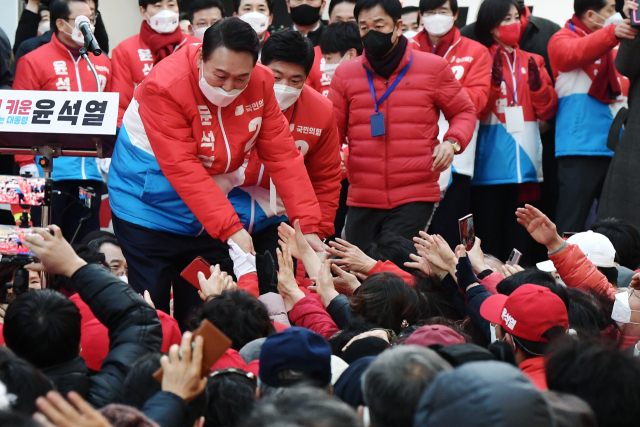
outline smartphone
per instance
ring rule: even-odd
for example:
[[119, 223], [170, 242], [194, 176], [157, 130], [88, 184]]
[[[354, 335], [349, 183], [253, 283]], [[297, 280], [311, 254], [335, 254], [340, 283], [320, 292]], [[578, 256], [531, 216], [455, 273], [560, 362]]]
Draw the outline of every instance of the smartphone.
[[578, 234], [578, 232], [563, 232], [563, 234], [562, 238], [565, 240], [566, 240], [572, 236], [576, 234]]
[[50, 204], [52, 189], [52, 180], [44, 178], [29, 178], [18, 176], [14, 176], [0, 175], [0, 204], [12, 204], [26, 206], [41, 206]]
[[633, 10], [632, 12], [631, 10], [631, 17], [630, 19], [632, 28], [633, 27], [640, 27], [640, 11]]
[[521, 252], [514, 248], [512, 251], [506, 264], [512, 266], [518, 265], [521, 258], [522, 254]]
[[[213, 366], [225, 353], [232, 346], [232, 341], [213, 324], [209, 320], [205, 319], [193, 333], [193, 340], [198, 336], [203, 336], [203, 352], [201, 377], [206, 377]], [[158, 382], [162, 382], [163, 372], [162, 367], [152, 375]], [[192, 341], [192, 350], [195, 344]]]
[[459, 223], [460, 239], [461, 243], [465, 248], [468, 251], [472, 249], [475, 241], [475, 232], [473, 218], [473, 213], [459, 219]]
[[89, 187], [87, 188], [79, 187], [79, 199], [82, 204], [86, 207], [90, 209], [94, 208], [93, 207], [93, 200], [95, 197], [95, 193], [93, 192], [93, 188]]
[[202, 272], [206, 276], [204, 277], [209, 277], [211, 273], [210, 270], [210, 264], [205, 260], [201, 257], [197, 257], [194, 261], [189, 264], [180, 274], [181, 277], [199, 290], [201, 289], [198, 278], [198, 272]]

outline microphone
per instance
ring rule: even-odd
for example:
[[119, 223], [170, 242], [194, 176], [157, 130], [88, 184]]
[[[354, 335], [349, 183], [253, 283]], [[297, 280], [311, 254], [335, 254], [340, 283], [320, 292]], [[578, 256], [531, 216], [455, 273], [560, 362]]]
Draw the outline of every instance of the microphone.
[[100, 47], [91, 30], [91, 22], [87, 17], [83, 15], [79, 15], [75, 20], [76, 27], [80, 30], [84, 37], [85, 43], [85, 48], [96, 56], [101, 55], [102, 51]]

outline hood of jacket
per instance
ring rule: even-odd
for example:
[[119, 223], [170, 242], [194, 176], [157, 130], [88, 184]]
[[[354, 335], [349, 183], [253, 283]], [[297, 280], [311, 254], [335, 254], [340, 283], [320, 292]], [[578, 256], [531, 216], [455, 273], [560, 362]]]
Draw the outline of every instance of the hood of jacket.
[[69, 391], [74, 391], [80, 394], [83, 398], [88, 399], [90, 385], [89, 370], [84, 359], [80, 355], [70, 361], [60, 364], [40, 369], [40, 371], [48, 377], [54, 384], [58, 392], [65, 397]]

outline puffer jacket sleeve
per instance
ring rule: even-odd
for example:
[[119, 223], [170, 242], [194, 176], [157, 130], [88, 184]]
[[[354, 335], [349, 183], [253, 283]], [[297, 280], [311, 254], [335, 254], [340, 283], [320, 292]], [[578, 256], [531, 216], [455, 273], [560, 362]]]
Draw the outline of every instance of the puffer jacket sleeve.
[[288, 318], [284, 301], [281, 295], [277, 293], [273, 292], [269, 292], [258, 297], [259, 301], [263, 303], [267, 309], [269, 317], [273, 322], [277, 322], [284, 325], [288, 327], [291, 326]]
[[233, 207], [225, 195], [206, 170], [197, 156], [197, 142], [192, 135], [192, 128], [188, 118], [182, 113], [182, 108], [164, 88], [160, 87], [154, 82], [148, 81], [148, 83], [140, 87], [136, 95], [139, 105], [139, 113], [148, 138], [162, 172], [182, 200], [204, 227], [211, 237], [225, 241], [233, 234], [243, 227]]
[[472, 66], [469, 70], [463, 84], [463, 88], [473, 104], [476, 111], [476, 117], [479, 118], [479, 116], [486, 106], [488, 101], [491, 79], [492, 58], [488, 50], [483, 46], [479, 46], [479, 50], [481, 47], [484, 51], [475, 58]]
[[333, 102], [337, 129], [339, 137], [339, 141], [341, 144], [346, 142], [347, 130], [349, 115], [348, 103], [347, 103], [344, 85], [342, 80], [340, 67], [339, 66], [331, 81], [329, 94], [328, 95], [328, 99]]
[[180, 427], [184, 426], [188, 419], [189, 415], [189, 406], [182, 398], [170, 392], [159, 391], [148, 400], [143, 406], [142, 411], [145, 415], [155, 422], [161, 427]]
[[259, 283], [257, 274], [247, 273], [242, 276], [238, 279], [237, 284], [238, 289], [242, 289], [246, 291], [254, 297], [259, 298], [260, 294], [259, 289]]
[[557, 93], [554, 88], [553, 83], [549, 75], [545, 66], [544, 59], [538, 55], [532, 55], [539, 69], [542, 85], [540, 89], [536, 92], [530, 91], [531, 100], [536, 116], [540, 120], [549, 120], [557, 113], [558, 101]]
[[74, 273], [72, 279], [81, 298], [89, 307], [99, 321], [107, 327], [109, 335], [109, 352], [103, 362], [99, 373], [90, 378], [89, 404], [99, 408], [111, 403], [119, 401], [122, 391], [122, 383], [133, 363], [145, 354], [160, 351], [163, 338], [162, 328], [155, 309], [150, 306], [129, 286], [100, 265], [87, 264]]
[[287, 214], [291, 221], [299, 219], [303, 233], [318, 233], [321, 221], [321, 215], [320, 208], [304, 163], [304, 157], [297, 149], [289, 129], [289, 125], [281, 111], [273, 90], [274, 78], [271, 73], [266, 73], [263, 83], [264, 89], [264, 114], [256, 145], [259, 158], [264, 164], [286, 208]]
[[336, 324], [320, 302], [316, 299], [308, 296], [297, 302], [289, 312], [290, 321], [297, 326], [304, 327], [323, 336], [327, 340], [340, 330]]
[[567, 286], [579, 289], [588, 293], [592, 292], [611, 302], [615, 301], [616, 290], [608, 281], [604, 275], [587, 258], [577, 245], [569, 245], [557, 254], [549, 255], [549, 259], [553, 262], [559, 275]]
[[341, 294], [334, 298], [329, 304], [326, 309], [328, 313], [335, 322], [337, 326], [341, 329], [345, 329], [351, 322], [355, 317], [354, 313], [351, 311], [349, 299], [346, 295]]
[[334, 114], [331, 116], [330, 127], [323, 129], [323, 135], [311, 153], [307, 153], [305, 164], [318, 201], [322, 217], [319, 233], [319, 238], [325, 238], [334, 235], [334, 221], [339, 202], [342, 175], [339, 138]]
[[577, 37], [570, 29], [564, 28], [552, 36], [548, 45], [549, 62], [555, 76], [560, 72], [569, 72], [573, 70], [582, 68], [598, 60], [617, 45], [619, 41], [615, 35], [615, 24], [594, 32], [584, 37]]
[[452, 140], [458, 143], [461, 147], [464, 150], [469, 143], [473, 135], [476, 125], [476, 111], [469, 97], [455, 77], [447, 62], [442, 60], [442, 66], [438, 73], [435, 86], [437, 91], [436, 105], [443, 113], [450, 126], [448, 131], [442, 140]]
[[134, 90], [134, 83], [133, 76], [131, 72], [131, 68], [128, 62], [126, 52], [123, 52], [123, 47], [113, 49], [112, 56], [112, 90], [119, 93], [118, 127], [121, 127], [125, 112], [133, 98]]
[[391, 261], [378, 261], [374, 267], [367, 273], [368, 278], [369, 277], [377, 273], [388, 272], [393, 273], [399, 276], [406, 283], [411, 286], [415, 286], [415, 281], [413, 276], [400, 268]]

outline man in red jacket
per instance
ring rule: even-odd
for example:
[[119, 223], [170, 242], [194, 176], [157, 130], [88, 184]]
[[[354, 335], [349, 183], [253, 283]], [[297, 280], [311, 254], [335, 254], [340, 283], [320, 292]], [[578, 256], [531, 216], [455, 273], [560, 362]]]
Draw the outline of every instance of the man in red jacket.
[[[318, 234], [320, 238], [331, 237], [334, 232], [334, 220], [339, 199], [341, 172], [340, 147], [332, 103], [304, 83], [313, 62], [314, 49], [310, 41], [298, 32], [289, 30], [274, 33], [265, 43], [262, 50], [262, 62], [274, 73], [275, 79], [274, 91], [280, 107], [288, 123], [297, 147], [304, 157], [304, 163], [320, 207], [322, 218]], [[271, 205], [270, 183], [271, 179], [254, 149], [249, 156], [249, 162], [245, 171], [245, 180], [241, 188], [236, 188], [229, 194], [229, 198], [245, 227], [252, 235], [255, 249], [259, 253], [269, 250], [275, 258], [278, 245], [278, 224], [288, 220], [283, 204], [276, 195]]]
[[273, 0], [234, 0], [234, 17], [238, 17], [252, 26], [258, 35], [261, 45], [261, 47], [270, 35], [268, 29], [273, 20]]
[[[441, 57], [449, 62], [451, 70], [473, 103], [478, 115], [483, 111], [488, 101], [490, 86], [492, 59], [487, 48], [479, 43], [463, 36], [454, 24], [458, 17], [458, 7], [457, 0], [420, 0], [420, 9], [424, 29], [414, 37], [414, 49], [434, 54]], [[463, 154], [454, 158], [452, 165], [452, 178], [445, 195], [434, 214], [431, 229], [432, 234], [441, 234], [453, 248], [459, 243], [459, 229], [457, 220], [471, 212], [471, 180], [473, 176], [476, 146], [477, 132], [474, 132], [473, 138]], [[439, 123], [440, 135], [444, 135], [449, 125], [441, 114]]]
[[113, 91], [120, 93], [118, 121], [118, 126], [121, 126], [123, 116], [133, 97], [134, 90], [149, 73], [152, 67], [169, 55], [188, 43], [197, 43], [201, 42], [196, 37], [183, 34], [179, 26], [179, 8], [177, 0], [138, 0], [143, 21], [141, 27], [140, 33], [123, 41], [112, 52], [113, 70]]
[[[54, 31], [51, 41], [22, 57], [18, 62], [16, 76], [12, 89], [19, 90], [93, 92], [98, 92], [97, 83], [85, 60], [80, 57], [79, 49], [84, 45], [83, 35], [75, 26], [75, 18], [82, 15], [91, 17], [91, 10], [84, 0], [57, 0], [50, 3], [51, 20]], [[77, 194], [79, 186], [94, 188], [97, 194], [97, 209], [99, 211], [103, 181], [95, 158], [75, 157], [62, 157], [56, 159], [52, 177], [54, 181], [54, 189], [66, 194]], [[61, 195], [53, 198], [52, 214], [54, 223], [61, 227], [66, 239], [71, 240], [85, 211], [83, 207], [77, 203], [77, 199], [69, 198]], [[89, 52], [90, 58], [95, 67], [102, 91], [111, 91], [111, 63], [106, 55], [95, 56]], [[36, 165], [34, 156], [22, 155], [15, 158], [21, 169], [21, 173], [30, 172], [32, 176], [39, 176], [39, 169]], [[99, 229], [99, 219], [96, 214], [82, 228], [77, 236], [78, 240], [91, 231]], [[58, 105], [56, 111], [61, 107], [69, 121], [78, 120], [78, 112], [69, 106]], [[86, 108], [87, 104], [76, 108]]]
[[[349, 209], [346, 227], [347, 240], [364, 250], [383, 232], [392, 232], [409, 239], [425, 229], [431, 217], [435, 203], [440, 201], [438, 177], [452, 163], [454, 154], [461, 153], [470, 141], [476, 124], [476, 113], [472, 103], [451, 70], [448, 61], [429, 54], [414, 50], [402, 33], [401, 6], [399, 0], [359, 0], [354, 11], [365, 47], [363, 55], [338, 67], [331, 83], [329, 98], [333, 102], [341, 141], [348, 137], [349, 157], [347, 166], [350, 185], [348, 200]], [[437, 140], [439, 112], [441, 110], [451, 126], [441, 145]]]

